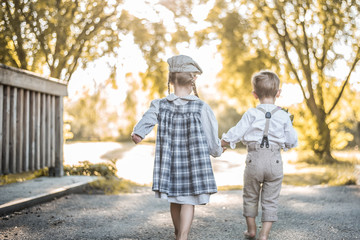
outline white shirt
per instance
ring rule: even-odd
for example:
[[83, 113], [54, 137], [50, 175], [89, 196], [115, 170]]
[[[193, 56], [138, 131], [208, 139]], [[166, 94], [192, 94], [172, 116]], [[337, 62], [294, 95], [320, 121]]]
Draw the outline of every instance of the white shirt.
[[[209, 153], [214, 157], [219, 157], [222, 153], [222, 149], [220, 140], [218, 136], [218, 124], [214, 114], [209, 105], [204, 102], [201, 112], [201, 122], [203, 127], [204, 133], [206, 137], [209, 148]], [[145, 113], [140, 121], [136, 125], [134, 128], [133, 133], [138, 135], [143, 138], [150, 133], [153, 128], [157, 123], [157, 117], [159, 113], [159, 101], [162, 99], [156, 99], [151, 102], [150, 107]], [[172, 93], [165, 98], [168, 100], [173, 101], [175, 105], [183, 105], [191, 101], [198, 100], [199, 98], [193, 95], [188, 95], [183, 97], [179, 97]]]
[[[234, 149], [236, 145], [240, 141], [246, 145], [253, 143], [261, 143], [263, 136], [266, 120], [264, 113], [258, 109], [254, 108], [250, 108], [249, 110], [245, 112], [240, 121], [225, 134], [223, 134], [222, 139], [230, 143], [230, 147]], [[292, 125], [290, 114], [282, 110], [279, 110], [271, 116], [270, 121], [268, 136], [269, 144], [278, 145], [285, 150], [296, 147], [298, 143], [297, 134]], [[258, 106], [269, 112], [278, 106], [272, 104], [261, 104]]]

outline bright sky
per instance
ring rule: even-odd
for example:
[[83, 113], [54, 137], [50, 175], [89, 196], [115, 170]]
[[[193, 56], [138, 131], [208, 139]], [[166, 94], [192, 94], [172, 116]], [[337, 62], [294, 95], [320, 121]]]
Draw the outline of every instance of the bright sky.
[[[124, 100], [126, 96], [127, 85], [125, 79], [125, 73], [133, 72], [133, 76], [137, 76], [139, 72], [144, 72], [147, 66], [140, 50], [134, 43], [132, 35], [122, 36], [121, 46], [118, 59], [112, 59], [104, 57], [89, 64], [86, 69], [79, 68], [73, 75], [72, 79], [69, 83], [68, 90], [70, 99], [76, 99], [85, 88], [94, 89], [95, 86], [100, 84], [108, 79], [110, 72], [108, 64], [112, 65], [116, 64], [118, 67], [117, 83], [120, 89], [106, 89], [109, 103], [112, 103], [115, 107], [120, 105]], [[217, 81], [216, 76], [221, 69], [222, 65], [221, 63], [222, 59], [216, 48], [216, 43], [214, 43], [197, 48], [193, 40], [189, 43], [178, 44], [177, 48], [181, 54], [188, 55], [198, 62], [204, 72], [199, 78], [197, 84], [198, 88], [207, 93], [216, 95], [218, 93], [213, 84]], [[158, 1], [136, 0], [126, 0], [123, 7], [136, 16], [145, 17], [152, 21], [159, 21], [162, 19], [172, 19], [172, 13], [165, 8], [157, 5]], [[297, 84], [282, 84], [282, 94], [276, 103], [281, 106], [287, 107], [293, 104], [304, 101], [300, 88]], [[210, 1], [206, 6], [202, 5], [194, 8], [192, 12], [195, 18], [200, 23], [189, 25], [188, 30], [190, 34], [197, 30], [206, 26], [204, 20], [214, 1]], [[339, 63], [338, 70], [334, 70], [334, 74], [344, 79], [348, 68], [345, 63]], [[360, 71], [353, 73], [350, 83], [360, 90]], [[176, 31], [172, 21], [165, 21], [167, 27], [169, 32]], [[172, 56], [167, 53], [164, 60]], [[159, 11], [159, 15], [155, 13], [154, 9]]]

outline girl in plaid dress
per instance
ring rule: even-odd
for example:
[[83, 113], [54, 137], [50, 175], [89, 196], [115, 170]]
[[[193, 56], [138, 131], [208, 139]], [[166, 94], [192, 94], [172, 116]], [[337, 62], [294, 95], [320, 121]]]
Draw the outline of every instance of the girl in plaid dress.
[[[198, 98], [195, 82], [197, 74], [203, 73], [200, 67], [191, 57], [180, 55], [168, 59], [169, 69], [168, 91], [169, 95], [165, 98], [153, 100], [149, 109], [135, 126], [132, 135], [132, 140], [137, 144], [158, 124], [152, 189], [155, 193], [155, 197], [165, 199], [170, 203], [170, 210], [177, 240], [187, 239], [193, 219], [195, 205], [207, 204], [211, 194], [216, 193], [217, 189], [209, 155], [216, 157], [220, 156], [223, 151], [218, 134], [218, 124], [210, 106]], [[174, 88], [174, 94], [170, 94], [170, 83]], [[190, 95], [193, 90], [195, 95]]]

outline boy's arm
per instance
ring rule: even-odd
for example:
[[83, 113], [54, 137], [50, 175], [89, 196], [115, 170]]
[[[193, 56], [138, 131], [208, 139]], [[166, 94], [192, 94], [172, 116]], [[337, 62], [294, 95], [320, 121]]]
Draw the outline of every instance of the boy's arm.
[[245, 112], [240, 121], [226, 133], [222, 134], [221, 145], [224, 146], [230, 145], [230, 146], [233, 150], [236, 146], [236, 143], [240, 142], [253, 121], [250, 115], [248, 110], [247, 112]]
[[156, 99], [151, 102], [150, 107], [144, 114], [140, 121], [136, 124], [131, 135], [132, 139], [134, 142], [136, 144], [140, 142], [144, 139], [146, 135], [150, 133], [155, 125], [156, 125], [158, 121], [157, 119], [159, 112], [159, 103], [160, 99]]

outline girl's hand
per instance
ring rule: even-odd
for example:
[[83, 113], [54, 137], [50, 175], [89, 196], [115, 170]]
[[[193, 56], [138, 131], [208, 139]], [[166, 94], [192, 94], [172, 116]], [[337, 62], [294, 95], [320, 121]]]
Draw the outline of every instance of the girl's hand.
[[137, 144], [142, 141], [142, 138], [139, 136], [135, 134], [134, 134], [131, 136], [134, 143]]
[[227, 147], [222, 147], [223, 151], [221, 152], [224, 153], [227, 149]]
[[[223, 147], [223, 148], [229, 145], [229, 142], [224, 141], [226, 140], [221, 140], [221, 147]], [[225, 150], [226, 150], [226, 149], [225, 148]]]

